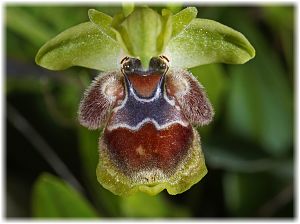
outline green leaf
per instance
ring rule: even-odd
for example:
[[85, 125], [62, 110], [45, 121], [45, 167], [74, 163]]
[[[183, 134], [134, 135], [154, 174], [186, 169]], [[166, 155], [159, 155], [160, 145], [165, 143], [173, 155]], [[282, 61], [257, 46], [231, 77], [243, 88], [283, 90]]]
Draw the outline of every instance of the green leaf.
[[52, 70], [60, 70], [68, 68], [72, 66], [81, 66], [105, 71], [112, 70], [116, 70], [118, 67], [118, 58], [121, 50], [119, 44], [109, 36], [102, 32], [99, 28], [99, 26], [91, 22], [86, 22], [70, 28], [61, 33], [46, 43], [39, 51], [36, 56], [36, 63], [45, 68]]
[[214, 21], [205, 19], [200, 19], [196, 18], [180, 33], [175, 37], [170, 40], [165, 53], [167, 57], [169, 57], [171, 66], [185, 68], [190, 68], [205, 64], [214, 63], [222, 63], [239, 64], [244, 63], [253, 58], [255, 54], [255, 50], [246, 38], [240, 33], [226, 26]]
[[[294, 56], [294, 42], [295, 34], [294, 36], [295, 16], [295, 7], [292, 5], [289, 6], [268, 6], [262, 7], [263, 14], [267, 24], [272, 28], [274, 35], [277, 41], [281, 43], [283, 48], [286, 59], [286, 63], [288, 63], [289, 69], [290, 77], [293, 77], [294, 69], [294, 61], [295, 63]], [[280, 29], [277, 28], [280, 27]]]
[[183, 30], [184, 30], [189, 23], [197, 16], [197, 9], [194, 7], [187, 7], [179, 12], [173, 16], [172, 17], [173, 26], [172, 29], [172, 37], [174, 37], [178, 34]]
[[168, 213], [168, 208], [165, 203], [165, 202], [161, 196], [162, 195], [157, 195], [156, 197], [150, 196], [139, 192], [132, 196], [127, 197], [123, 197], [121, 201], [121, 206], [124, 214], [128, 217], [164, 217], [168, 216], [169, 212]]
[[38, 46], [45, 42], [51, 35], [51, 30], [45, 26], [44, 25], [43, 23], [38, 20], [24, 9], [23, 8], [9, 7], [7, 8], [6, 17], [6, 26], [13, 31], [32, 44], [36, 46]]
[[[230, 129], [239, 135], [249, 140], [253, 140], [263, 146], [266, 151], [276, 156], [281, 156], [289, 151], [293, 144], [293, 99], [292, 90], [288, 84], [285, 71], [281, 64], [281, 62], [272, 48], [272, 45], [268, 46], [259, 35], [253, 36], [261, 52], [253, 62], [242, 66], [235, 66], [230, 68], [231, 80], [231, 86], [228, 99], [228, 122]], [[248, 25], [248, 29], [251, 28], [255, 29], [255, 26]]]
[[[267, 70], [275, 70], [276, 66], [270, 61], [262, 64], [263, 60], [257, 61], [260, 66], [256, 66], [248, 64], [243, 67], [235, 68], [231, 68], [232, 79], [231, 81], [232, 85], [230, 91], [228, 106], [228, 123], [230, 123], [230, 128], [237, 133], [248, 139], [253, 139], [261, 144], [265, 150], [275, 155], [279, 155], [289, 150], [292, 145], [293, 139], [292, 131], [293, 133], [293, 120], [292, 101], [288, 87], [286, 82], [278, 71], [270, 72]], [[252, 74], [247, 74], [249, 70]], [[274, 66], [274, 68], [268, 67], [269, 66]]]
[[286, 159], [282, 159], [278, 160], [268, 157], [260, 151], [253, 151], [256, 149], [245, 147], [241, 148], [234, 145], [229, 145], [225, 147], [211, 146], [207, 145], [204, 152], [206, 157], [207, 163], [212, 167], [219, 169], [223, 169], [227, 171], [237, 172], [244, 173], [256, 173], [264, 171], [276, 174], [278, 176], [278, 174], [293, 172], [290, 165], [291, 161]]
[[78, 217], [93, 218], [97, 217], [97, 213], [85, 198], [84, 198], [69, 185], [65, 182], [56, 177], [49, 174], [44, 174], [39, 177], [34, 186], [32, 202], [33, 213], [34, 217], [46, 217], [50, 218], [73, 217]]
[[264, 205], [268, 202], [272, 201], [276, 196], [281, 189], [285, 184], [280, 182], [272, 176], [264, 173], [246, 174], [230, 173], [226, 173], [224, 176], [223, 181], [225, 201], [226, 206], [231, 214], [232, 215], [240, 217], [243, 216], [249, 217], [258, 215]]
[[[243, 33], [247, 33], [256, 46], [259, 52], [254, 60], [244, 65], [229, 66], [230, 84], [227, 108], [227, 126], [237, 137], [246, 139], [262, 146], [264, 150], [274, 156], [281, 158], [285, 155], [290, 155], [291, 150], [293, 150], [294, 110], [293, 97], [293, 76], [289, 76], [286, 69], [285, 58], [280, 55], [278, 49], [274, 47], [274, 42], [266, 38], [257, 25], [255, 21], [246, 19], [249, 18], [242, 12], [236, 12], [231, 12], [222, 19], [227, 19], [226, 23], [231, 24], [235, 24]], [[294, 48], [293, 43], [290, 39], [289, 44]], [[236, 20], [237, 15], [240, 19]], [[278, 38], [277, 35], [274, 40]]]
[[276, 29], [278, 26], [284, 29], [294, 29], [293, 22], [294, 18], [294, 14], [295, 8], [291, 5], [287, 5], [283, 7], [279, 7], [276, 5], [272, 6], [268, 6], [262, 7], [263, 14], [266, 20], [266, 22], [270, 24], [271, 26], [278, 31], [280, 31], [280, 29]]
[[96, 25], [97, 25], [100, 30], [105, 34], [109, 36], [114, 39], [115, 39], [115, 34], [111, 28], [112, 20], [114, 19], [108, 15], [94, 9], [89, 9], [88, 11], [88, 15], [91, 22], [92, 22]]
[[189, 215], [187, 210], [183, 208], [175, 206], [165, 199], [162, 195], [158, 195], [154, 197], [147, 195], [143, 193], [139, 192], [132, 196], [126, 197], [121, 197], [121, 207], [123, 214], [127, 217], [181, 217], [185, 217]]

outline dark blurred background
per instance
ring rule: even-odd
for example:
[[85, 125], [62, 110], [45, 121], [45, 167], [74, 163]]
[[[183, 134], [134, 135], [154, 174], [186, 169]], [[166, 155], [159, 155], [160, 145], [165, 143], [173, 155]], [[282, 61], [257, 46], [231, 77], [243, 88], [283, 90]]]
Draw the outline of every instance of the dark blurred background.
[[[98, 72], [93, 70], [78, 67], [56, 72], [46, 70], [35, 64], [34, 57], [40, 47], [48, 40], [67, 28], [88, 20], [87, 9], [93, 8], [111, 15], [123, 10], [117, 5], [102, 6], [98, 5], [58, 6], [48, 5], [15, 5], [11, 3], [5, 6], [6, 70], [5, 95], [6, 99], [6, 139], [5, 164], [6, 168], [5, 199], [6, 217], [205, 217], [209, 218], [224, 217], [294, 217], [294, 199], [295, 195], [294, 178], [294, 48], [295, 7], [291, 5], [238, 6], [198, 5], [198, 17], [216, 20], [243, 33], [256, 49], [256, 57], [244, 65], [227, 65], [223, 64], [205, 65], [190, 70], [205, 87], [216, 112], [215, 120], [207, 127], [199, 129], [208, 169], [208, 174], [188, 191], [176, 196], [170, 196], [165, 191], [154, 197], [139, 194], [126, 198], [116, 196], [106, 190], [97, 182], [95, 172], [98, 156], [97, 141], [101, 131], [91, 131], [79, 126], [76, 116], [79, 102], [85, 89]], [[173, 7], [174, 12], [180, 8]], [[155, 7], [159, 12], [161, 7]]]

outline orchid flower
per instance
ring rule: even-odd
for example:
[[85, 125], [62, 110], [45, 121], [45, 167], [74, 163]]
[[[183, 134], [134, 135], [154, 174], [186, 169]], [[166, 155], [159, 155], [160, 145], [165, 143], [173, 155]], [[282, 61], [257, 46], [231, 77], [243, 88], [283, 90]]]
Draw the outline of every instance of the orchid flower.
[[66, 69], [72, 66], [81, 66], [102, 71], [85, 92], [79, 107], [78, 117], [81, 124], [90, 129], [104, 129], [99, 141], [99, 163], [96, 171], [98, 180], [105, 188], [120, 196], [127, 196], [139, 191], [154, 195], [165, 189], [172, 195], [184, 192], [204, 177], [207, 172], [204, 156], [201, 148], [200, 137], [195, 127], [209, 124], [212, 120], [214, 114], [212, 106], [207, 97], [203, 87], [187, 69], [205, 64], [216, 63], [243, 64], [255, 56], [255, 50], [246, 38], [240, 33], [226, 26], [212, 20], [196, 18], [198, 10], [194, 7], [188, 7], [173, 15], [169, 10], [163, 8], [161, 15], [149, 7], [139, 7], [129, 11], [125, 11], [112, 17], [91, 8], [88, 12], [90, 21], [74, 26], [59, 34], [41, 47], [36, 57], [36, 64], [51, 70], [59, 70]]

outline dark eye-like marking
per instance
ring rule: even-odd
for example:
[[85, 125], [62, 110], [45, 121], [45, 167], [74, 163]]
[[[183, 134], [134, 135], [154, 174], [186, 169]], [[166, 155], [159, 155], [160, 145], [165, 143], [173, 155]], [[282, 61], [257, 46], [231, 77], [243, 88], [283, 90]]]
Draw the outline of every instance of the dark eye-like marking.
[[139, 59], [135, 58], [132, 58], [126, 57], [122, 59], [121, 64], [121, 70], [123, 74], [128, 74], [126, 75], [133, 73], [135, 73], [141, 70], [141, 63]]
[[149, 70], [154, 72], [158, 72], [163, 74], [167, 72], [169, 67], [167, 63], [170, 61], [164, 56], [160, 56], [158, 57], [153, 57], [150, 62], [149, 65]]

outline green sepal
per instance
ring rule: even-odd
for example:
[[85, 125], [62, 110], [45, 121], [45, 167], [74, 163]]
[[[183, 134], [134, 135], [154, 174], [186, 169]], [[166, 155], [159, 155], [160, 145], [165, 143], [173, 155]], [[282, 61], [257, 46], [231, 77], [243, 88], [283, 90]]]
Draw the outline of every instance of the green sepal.
[[[101, 139], [100, 144], [100, 149], [99, 162], [96, 171], [97, 178], [100, 184], [105, 188], [109, 190], [113, 193], [120, 196], [129, 196], [139, 191], [151, 195], [155, 195], [166, 189], [170, 195], [174, 195], [182, 193], [201, 180], [207, 173], [204, 156], [200, 144], [200, 138], [197, 131], [193, 127], [194, 136], [194, 140], [188, 154], [178, 166], [173, 174], [169, 177], [157, 180], [157, 174], [155, 173], [147, 173], [147, 178], [131, 177], [131, 178], [123, 173], [111, 160], [107, 151], [106, 146]], [[145, 183], [139, 182], [148, 178], [149, 182]], [[156, 182], [151, 182], [154, 178]]]
[[70, 28], [62, 32], [42, 46], [38, 52], [35, 59], [36, 63], [41, 66], [51, 70], [61, 70], [66, 69], [72, 66], [80, 66], [105, 71], [109, 71], [118, 69], [119, 63], [118, 61], [121, 50], [120, 46], [117, 41], [116, 41], [99, 29], [99, 24], [97, 25], [91, 22], [85, 22]]
[[171, 67], [186, 68], [190, 68], [205, 64], [216, 63], [242, 64], [253, 58], [255, 55], [255, 50], [243, 34], [228, 27], [212, 20], [196, 18], [183, 30], [176, 36], [169, 41], [165, 54], [170, 60]]
[[34, 184], [33, 188], [32, 197], [32, 212], [33, 217], [38, 218], [57, 218], [96, 218], [99, 216], [93, 206], [86, 199], [80, 192], [76, 191], [73, 187], [63, 180], [48, 173], [44, 173], [38, 178]]

